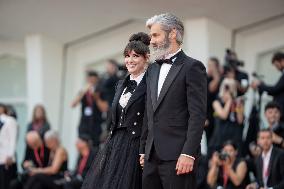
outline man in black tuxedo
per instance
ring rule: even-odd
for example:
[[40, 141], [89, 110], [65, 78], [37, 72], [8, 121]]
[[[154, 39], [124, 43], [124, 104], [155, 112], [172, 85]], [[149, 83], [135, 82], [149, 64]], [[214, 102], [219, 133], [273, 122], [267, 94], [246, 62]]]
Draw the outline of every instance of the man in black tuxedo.
[[262, 152], [256, 159], [255, 165], [256, 171], [256, 183], [251, 184], [247, 186], [247, 189], [258, 189], [256, 188], [265, 189], [283, 189], [284, 187], [284, 151], [278, 148], [273, 146], [272, 136], [272, 132], [269, 128], [267, 129], [263, 129], [259, 131], [258, 136], [257, 142], [260, 147], [262, 148]]
[[201, 62], [187, 56], [181, 49], [184, 31], [183, 23], [176, 16], [167, 13], [152, 17], [147, 21], [146, 26], [150, 29], [151, 43], [153, 47], [152, 56], [157, 61], [149, 66], [147, 73], [147, 99], [141, 139], [140, 152], [140, 162], [143, 167], [143, 180], [142, 188], [147, 189], [196, 188], [196, 162], [200, 154], [200, 145], [202, 133], [206, 118], [206, 109], [207, 87], [206, 70]]
[[[258, 88], [261, 92], [266, 91], [269, 95], [273, 96], [275, 102], [277, 102], [280, 106], [282, 111], [284, 111], [284, 53], [280, 52], [276, 52], [278, 53], [275, 53], [272, 59], [272, 63], [281, 73], [282, 74], [280, 78], [277, 83], [273, 86], [270, 86], [266, 84], [263, 82], [256, 80], [251, 84], [252, 88], [256, 89]], [[284, 121], [284, 117], [282, 114], [281, 120]]]

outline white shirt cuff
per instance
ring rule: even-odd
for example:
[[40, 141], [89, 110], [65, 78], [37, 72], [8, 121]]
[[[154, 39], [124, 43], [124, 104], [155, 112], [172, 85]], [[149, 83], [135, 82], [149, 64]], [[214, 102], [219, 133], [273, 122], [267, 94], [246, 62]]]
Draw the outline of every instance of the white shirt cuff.
[[183, 156], [189, 157], [190, 158], [194, 160], [196, 159], [192, 156], [185, 154], [180, 154]]

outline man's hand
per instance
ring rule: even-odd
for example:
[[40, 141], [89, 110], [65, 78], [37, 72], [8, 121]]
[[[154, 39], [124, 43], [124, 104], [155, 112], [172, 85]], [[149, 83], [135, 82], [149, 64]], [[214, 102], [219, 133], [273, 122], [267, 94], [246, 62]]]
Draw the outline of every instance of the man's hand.
[[144, 166], [145, 158], [145, 154], [140, 154], [140, 161], [139, 159], [141, 167], [143, 168]]
[[177, 162], [176, 167], [177, 175], [187, 174], [191, 172], [192, 170], [193, 172], [194, 161], [195, 160], [191, 158], [183, 155], [180, 155], [180, 156]]
[[273, 142], [277, 144], [281, 144], [283, 140], [283, 138], [273, 132], [272, 138]]

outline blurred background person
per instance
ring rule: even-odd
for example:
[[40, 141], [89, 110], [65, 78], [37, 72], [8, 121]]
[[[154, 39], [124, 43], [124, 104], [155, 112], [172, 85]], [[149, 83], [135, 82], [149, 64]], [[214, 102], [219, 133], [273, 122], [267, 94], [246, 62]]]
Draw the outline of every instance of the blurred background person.
[[256, 174], [256, 182], [248, 185], [246, 188], [249, 189], [283, 189], [284, 187], [284, 154], [283, 150], [273, 146], [272, 135], [273, 135], [272, 131], [268, 128], [269, 129], [263, 129], [259, 131], [258, 136], [257, 142], [260, 147], [261, 147], [262, 151], [262, 152], [257, 158], [255, 162]]
[[101, 123], [102, 125], [103, 120], [102, 116], [102, 112], [107, 112], [108, 110], [108, 103], [104, 98], [98, 86], [99, 81], [99, 77], [96, 71], [88, 71], [87, 74], [87, 78], [86, 76], [87, 83], [86, 87], [82, 90], [72, 103], [72, 108], [76, 107], [80, 102], [81, 104], [81, 117], [79, 127], [79, 135], [85, 134], [91, 136], [94, 147], [98, 148], [98, 147], [100, 143], [100, 136], [102, 132]]
[[239, 68], [244, 66], [244, 62], [239, 60], [237, 56], [236, 52], [233, 51], [229, 49], [226, 50], [225, 61], [224, 70], [229, 69], [232, 73], [233, 71], [233, 79], [235, 79], [237, 84], [237, 96], [241, 96], [245, 94], [247, 91], [249, 87], [249, 77], [247, 73], [243, 71], [242, 72]]
[[219, 89], [222, 77], [222, 72], [221, 67], [219, 61], [216, 57], [211, 57], [208, 62], [207, 75], [207, 118], [205, 126], [205, 129], [207, 142], [208, 144], [210, 140], [213, 133], [214, 125], [214, 110], [212, 105], [218, 96]]
[[77, 163], [75, 171], [66, 172], [64, 175], [65, 178], [64, 178], [63, 182], [61, 181], [63, 184], [63, 188], [66, 189], [77, 189], [81, 188], [83, 181], [85, 178], [89, 169], [91, 166], [96, 154], [96, 150], [94, 150], [92, 146], [92, 142], [91, 138], [87, 135], [80, 135], [76, 143], [76, 147], [79, 153], [79, 157]]
[[280, 121], [281, 114], [281, 110], [279, 105], [275, 102], [269, 102], [265, 107], [265, 112], [264, 112], [266, 120], [267, 120], [268, 124], [268, 128], [270, 128], [274, 137], [272, 137], [273, 145], [280, 148], [284, 148], [284, 126], [283, 122]]
[[113, 59], [108, 59], [106, 65], [106, 73], [104, 76], [102, 83], [102, 91], [104, 95], [104, 98], [108, 103], [110, 107], [115, 93], [115, 87], [118, 81], [119, 81], [118, 72], [118, 63]]
[[[281, 111], [284, 111], [284, 53], [280, 52], [278, 52], [274, 54], [272, 58], [272, 63], [282, 74], [280, 78], [277, 83], [273, 86], [270, 86], [266, 84], [262, 81], [258, 80], [254, 80], [251, 85], [252, 88], [255, 89], [259, 89], [260, 93], [264, 92], [265, 90], [269, 95], [273, 96], [275, 102], [276, 102], [280, 105], [281, 109]], [[282, 114], [281, 120], [284, 121], [284, 118]]]
[[17, 175], [16, 154], [16, 148], [17, 138], [18, 126], [16, 121], [15, 118], [11, 117], [12, 116], [7, 115], [7, 109], [5, 105], [4, 104], [0, 104], [0, 189], [5, 189], [9, 188], [10, 182], [14, 179], [15, 179]]
[[54, 189], [59, 188], [61, 187], [54, 182], [58, 179], [59, 179], [63, 178], [65, 170], [67, 172], [68, 156], [66, 149], [61, 145], [59, 137], [56, 131], [52, 130], [50, 130], [45, 133], [44, 137], [44, 141], [47, 147], [50, 151], [49, 162], [47, 167], [39, 168], [41, 167], [35, 168], [30, 168], [29, 173], [31, 177], [27, 182], [24, 188], [27, 189]]
[[210, 166], [207, 177], [207, 182], [210, 187], [220, 189], [218, 188], [231, 189], [244, 189], [248, 182], [247, 171], [247, 167], [246, 163], [243, 159], [239, 158], [238, 157], [238, 150], [236, 145], [231, 141], [226, 141], [223, 146], [221, 153], [215, 152], [212, 157], [210, 161]]
[[18, 174], [18, 178], [12, 181], [10, 185], [10, 189], [22, 189], [25, 184], [30, 177], [29, 178], [29, 173], [32, 168], [43, 168], [48, 166], [49, 158], [49, 150], [45, 145], [42, 138], [41, 137], [37, 131], [31, 131], [26, 134], [26, 141], [27, 145], [31, 150], [26, 152], [22, 165], [23, 169], [23, 173], [22, 174]]
[[215, 118], [215, 126], [213, 135], [210, 142], [209, 151], [209, 157], [213, 151], [217, 150], [217, 152], [221, 148], [223, 143], [228, 140], [232, 140], [237, 144], [239, 151], [242, 143], [242, 137], [244, 117], [244, 103], [241, 98], [236, 98], [237, 94], [237, 85], [234, 79], [229, 78], [225, 78], [222, 83], [220, 88], [219, 95], [218, 99], [213, 102], [213, 106]]
[[50, 125], [47, 118], [46, 111], [44, 107], [44, 106], [39, 104], [34, 107], [33, 112], [32, 120], [28, 125], [27, 133], [28, 132], [33, 131], [37, 131], [43, 139], [43, 137], [46, 131], [48, 131], [50, 129]]

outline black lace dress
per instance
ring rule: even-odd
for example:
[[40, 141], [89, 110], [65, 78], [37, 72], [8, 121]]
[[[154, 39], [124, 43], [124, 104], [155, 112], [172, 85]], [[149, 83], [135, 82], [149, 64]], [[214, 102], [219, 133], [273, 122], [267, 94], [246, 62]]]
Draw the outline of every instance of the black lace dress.
[[[125, 109], [118, 102], [116, 109], [116, 124], [115, 128], [112, 133], [107, 140], [105, 147], [101, 150], [98, 153], [91, 168], [90, 168], [82, 187], [82, 189], [140, 189], [142, 186], [142, 171], [141, 167], [139, 163], [139, 149], [140, 137], [133, 137], [134, 131], [129, 132], [129, 125], [126, 124], [128, 117], [133, 117], [129, 115], [125, 115]], [[138, 115], [143, 117], [143, 112], [134, 113], [133, 110], [129, 110], [129, 114], [133, 114]], [[140, 125], [142, 120], [135, 120], [138, 122], [134, 122], [134, 125]], [[141, 105], [135, 103], [131, 105], [133, 106]]]

